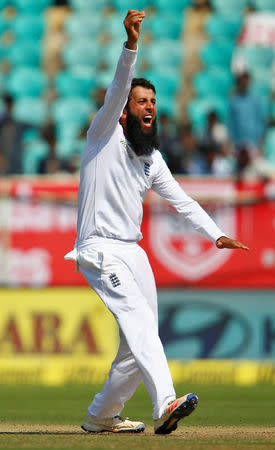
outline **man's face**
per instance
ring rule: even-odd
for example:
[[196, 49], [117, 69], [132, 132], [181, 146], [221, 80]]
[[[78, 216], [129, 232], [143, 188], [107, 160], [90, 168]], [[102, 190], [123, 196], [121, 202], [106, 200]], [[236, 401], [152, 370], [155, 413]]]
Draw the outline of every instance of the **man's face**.
[[132, 89], [129, 102], [129, 109], [131, 114], [135, 116], [138, 120], [140, 124], [142, 131], [147, 134], [152, 130], [153, 123], [156, 118], [156, 101], [154, 92], [150, 89], [145, 88], [141, 86], [137, 86]]

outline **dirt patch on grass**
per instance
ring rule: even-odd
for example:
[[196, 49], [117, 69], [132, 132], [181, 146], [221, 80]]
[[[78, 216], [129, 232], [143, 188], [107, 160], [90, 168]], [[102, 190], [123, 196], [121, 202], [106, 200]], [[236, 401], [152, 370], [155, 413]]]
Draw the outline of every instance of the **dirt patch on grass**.
[[[231, 439], [263, 441], [275, 442], [275, 427], [257, 426], [231, 426], [227, 427], [221, 426], [181, 426], [170, 436], [191, 439], [189, 440], [198, 439]], [[71, 425], [41, 424], [20, 424], [0, 423], [0, 434], [49, 434], [53, 435], [58, 434], [67, 435], [65, 434], [80, 435], [86, 435], [79, 426]], [[159, 436], [154, 435], [153, 428], [152, 426], [147, 426], [145, 432], [139, 435], [142, 439], [142, 436], [154, 436], [159, 439]], [[103, 435], [110, 435], [113, 433], [100, 433]], [[125, 433], [125, 437], [130, 435]]]

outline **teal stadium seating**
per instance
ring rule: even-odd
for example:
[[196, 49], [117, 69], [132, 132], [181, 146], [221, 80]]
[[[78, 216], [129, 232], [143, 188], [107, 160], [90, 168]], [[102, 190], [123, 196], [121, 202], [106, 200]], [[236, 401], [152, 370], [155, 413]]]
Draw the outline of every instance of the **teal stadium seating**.
[[38, 97], [42, 94], [45, 89], [47, 85], [47, 79], [45, 74], [37, 68], [25, 67], [20, 67], [12, 70], [7, 79], [6, 83], [8, 92], [16, 98], [23, 97]]
[[217, 112], [222, 122], [226, 122], [228, 110], [227, 97], [220, 97], [216, 95], [210, 95], [206, 98], [197, 98], [191, 101], [188, 106], [188, 115], [194, 127], [194, 132], [201, 132], [205, 128], [206, 122], [206, 118], [208, 113], [213, 110]]
[[233, 40], [237, 37], [240, 31], [242, 24], [243, 19], [241, 15], [235, 14], [231, 16], [229, 15], [211, 14], [207, 21], [205, 23], [205, 30], [209, 36], [213, 39], [223, 38], [227, 38]]
[[55, 101], [52, 106], [52, 115], [58, 126], [81, 126], [85, 124], [92, 113], [95, 112], [95, 106], [92, 101], [88, 99], [84, 99], [80, 97], [69, 97], [67, 98], [60, 98]]
[[273, 127], [268, 130], [265, 138], [264, 147], [264, 155], [267, 160], [272, 164], [275, 165], [275, 128]]
[[57, 92], [60, 96], [65, 97], [72, 96], [89, 97], [91, 91], [94, 86], [95, 82], [95, 74], [92, 68], [88, 68], [80, 66], [74, 68], [70, 71], [66, 70], [62, 72], [59, 72], [55, 79], [55, 87]]
[[193, 1], [194, 0], [153, 0], [153, 3], [155, 7], [159, 10], [164, 12], [165, 14], [167, 11], [177, 13], [192, 5]]
[[211, 0], [211, 4], [214, 10], [220, 14], [225, 16], [229, 15], [231, 16], [235, 14], [239, 15], [240, 13], [242, 14], [249, 3], [249, 0]]
[[155, 40], [157, 40], [161, 37], [163, 39], [179, 39], [181, 33], [184, 27], [184, 21], [185, 17], [184, 14], [173, 14], [169, 12], [167, 13], [161, 12], [156, 15], [151, 19], [145, 22], [144, 23], [144, 29], [149, 31]]
[[251, 0], [251, 3], [254, 8], [259, 11], [275, 11], [275, 4], [274, 0]]
[[110, 4], [109, 0], [70, 0], [69, 2], [72, 8], [77, 11], [88, 12], [98, 11], [106, 6]]
[[45, 27], [45, 21], [44, 17], [32, 14], [20, 14], [12, 21], [12, 29], [17, 39], [32, 39], [37, 40], [41, 38], [43, 34]]
[[21, 13], [39, 14], [39, 13], [43, 12], [44, 9], [54, 4], [54, 0], [13, 0], [7, 2], [8, 4], [12, 3], [12, 5], [16, 7], [17, 10]]
[[101, 23], [99, 14], [95, 13], [91, 14], [87, 14], [86, 12], [79, 12], [68, 15], [64, 28], [69, 38], [74, 39], [83, 38], [81, 37], [93, 39], [97, 37], [101, 29]]
[[32, 139], [26, 142], [22, 157], [22, 161], [23, 171], [24, 174], [33, 174], [38, 172], [39, 166], [42, 160], [42, 159], [46, 158], [49, 154], [49, 146], [44, 140], [36, 138], [38, 139]]
[[16, 40], [12, 46], [11, 46], [9, 51], [6, 55], [6, 59], [9, 61], [12, 66], [39, 66], [41, 57], [41, 42], [28, 39], [29, 40]]
[[68, 67], [72, 67], [76, 65], [89, 66], [93, 67], [96, 65], [99, 53], [99, 48], [97, 42], [91, 42], [91, 39], [82, 37], [69, 41], [62, 51], [62, 57], [63, 61]]
[[115, 8], [122, 11], [127, 12], [128, 9], [134, 9], [143, 10], [147, 5], [148, 7], [148, 0], [131, 0], [131, 2], [128, 1], [130, 0], [112, 0], [112, 3]]
[[220, 67], [214, 67], [197, 73], [193, 79], [193, 85], [197, 95], [201, 97], [207, 97], [210, 93], [210, 95], [214, 95], [214, 94], [227, 96], [233, 84], [233, 79], [230, 71], [224, 68]]
[[227, 39], [220, 39], [218, 40], [212, 41], [206, 44], [201, 48], [200, 53], [200, 57], [203, 63], [206, 67], [220, 66], [228, 68], [230, 67], [232, 56], [234, 48], [234, 41]]
[[24, 98], [24, 97], [17, 100], [14, 105], [13, 110], [14, 117], [18, 120], [28, 123], [32, 124], [39, 127], [43, 126], [46, 122], [49, 116], [48, 115], [49, 112], [46, 103], [42, 99], [32, 98]]

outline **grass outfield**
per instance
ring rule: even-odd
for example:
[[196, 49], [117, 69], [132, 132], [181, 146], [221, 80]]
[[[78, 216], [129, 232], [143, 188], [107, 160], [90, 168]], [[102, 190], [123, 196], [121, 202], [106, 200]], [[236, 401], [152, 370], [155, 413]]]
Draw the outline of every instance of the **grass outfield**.
[[210, 449], [275, 448], [275, 386], [240, 387], [232, 386], [177, 386], [177, 394], [184, 394], [186, 390], [196, 392], [200, 400], [198, 408], [191, 416], [181, 423], [177, 431], [168, 436], [154, 436], [152, 426], [152, 408], [150, 399], [144, 387], [140, 387], [135, 395], [125, 408], [123, 414], [135, 419], [144, 421], [147, 426], [145, 434], [135, 435], [114, 435], [110, 434], [90, 435], [81, 431], [79, 427], [83, 420], [87, 406], [90, 401], [99, 388], [86, 386], [45, 387], [35, 386], [0, 386], [0, 448], [53, 448], [148, 449], [163, 449], [169, 446], [169, 450], [184, 448], [189, 449], [194, 449], [206, 447]]

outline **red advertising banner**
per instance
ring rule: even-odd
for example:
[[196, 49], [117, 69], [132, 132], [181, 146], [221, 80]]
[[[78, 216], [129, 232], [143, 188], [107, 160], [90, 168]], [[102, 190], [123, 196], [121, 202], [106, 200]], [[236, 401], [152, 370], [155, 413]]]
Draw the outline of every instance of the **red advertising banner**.
[[[176, 213], [171, 207], [152, 192], [148, 195], [144, 208], [144, 216], [142, 230], [144, 237], [140, 244], [146, 251], [152, 265], [158, 287], [180, 287], [184, 286], [204, 288], [275, 288], [275, 204], [273, 200], [275, 192], [275, 180], [264, 184], [257, 182], [249, 182], [238, 184], [231, 180], [207, 179], [180, 179], [179, 181], [187, 193], [198, 200], [227, 235], [237, 238], [250, 247], [250, 252], [223, 250], [218, 250], [212, 243], [189, 227], [182, 216]], [[2, 195], [0, 199], [1, 214], [0, 219], [0, 284], [7, 286], [81, 285], [86, 283], [81, 274], [77, 274], [73, 262], [64, 262], [64, 254], [72, 249], [76, 235], [76, 202], [78, 181], [69, 179], [47, 180], [37, 178], [29, 181], [0, 179], [0, 191]]]

